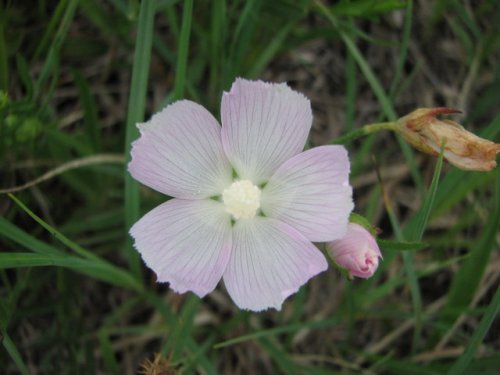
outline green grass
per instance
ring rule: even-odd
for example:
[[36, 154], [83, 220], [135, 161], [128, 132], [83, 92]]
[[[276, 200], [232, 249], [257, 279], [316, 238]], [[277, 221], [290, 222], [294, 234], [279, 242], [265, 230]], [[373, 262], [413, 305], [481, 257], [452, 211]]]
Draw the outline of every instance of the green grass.
[[[139, 136], [139, 132], [136, 124], [144, 121], [146, 96], [149, 73], [155, 11], [155, 2], [143, 2], [140, 10], [137, 28], [136, 45], [134, 57], [128, 109], [127, 116], [125, 143], [124, 150], [125, 148], [126, 161], [130, 160], [131, 142]], [[140, 203], [139, 192], [139, 184], [131, 176], [125, 169], [124, 179], [125, 183], [125, 226], [129, 229], [140, 216], [139, 207]], [[138, 254], [133, 250], [131, 238], [127, 238], [126, 252], [130, 267], [136, 276], [140, 277], [140, 260]]]
[[170, 369], [184, 374], [280, 373], [291, 374], [494, 374], [498, 367], [499, 248], [500, 194], [499, 168], [489, 173], [465, 172], [414, 150], [393, 134], [381, 132], [346, 143], [350, 156], [356, 211], [381, 230], [379, 241], [384, 257], [375, 276], [367, 280], [348, 281], [332, 266], [285, 301], [282, 310], [259, 313], [238, 310], [222, 285], [202, 300], [192, 294], [176, 295], [144, 266], [127, 231], [141, 216], [167, 198], [138, 184], [127, 172], [131, 144], [139, 135], [136, 125], [169, 103], [184, 98], [201, 103], [220, 119], [220, 97], [237, 77], [286, 82], [311, 99], [315, 121], [308, 145], [330, 144], [369, 123], [390, 121], [421, 106], [460, 106], [465, 114], [456, 120], [478, 135], [499, 142], [498, 92], [500, 85], [497, 65], [500, 48], [499, 14], [494, 0], [473, 8], [459, 0], [442, 0], [433, 2], [342, 0], [338, 2], [277, 0], [193, 1], [60, 0], [35, 3], [10, 2], [0, 5], [0, 190], [27, 184], [21, 189], [0, 198], [0, 374], [134, 374], [158, 352]]

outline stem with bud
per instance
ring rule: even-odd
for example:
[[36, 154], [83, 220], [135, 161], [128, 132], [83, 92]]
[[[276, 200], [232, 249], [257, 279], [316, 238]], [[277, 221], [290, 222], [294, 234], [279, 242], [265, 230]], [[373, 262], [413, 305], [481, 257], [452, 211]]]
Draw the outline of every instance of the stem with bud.
[[345, 144], [362, 137], [385, 130], [396, 131], [397, 127], [397, 122], [384, 122], [382, 123], [377, 123], [364, 125], [364, 126], [339, 137], [332, 141], [333, 144]]

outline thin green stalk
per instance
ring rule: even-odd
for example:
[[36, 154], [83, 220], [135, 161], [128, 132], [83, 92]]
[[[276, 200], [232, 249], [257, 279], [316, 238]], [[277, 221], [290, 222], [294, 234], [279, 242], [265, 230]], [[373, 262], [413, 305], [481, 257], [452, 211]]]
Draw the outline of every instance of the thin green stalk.
[[[134, 60], [127, 118], [127, 125], [125, 141], [125, 154], [127, 163], [130, 159], [130, 151], [132, 141], [137, 138], [139, 134], [136, 124], [142, 122], [144, 118], [146, 96], [150, 62], [152, 45], [154, 20], [156, 1], [143, 1], [141, 4], [135, 48]], [[125, 223], [127, 231], [138, 219], [140, 215], [139, 190], [139, 185], [130, 175], [125, 169]], [[140, 259], [139, 254], [133, 249], [131, 236], [127, 236], [126, 249], [126, 253], [130, 267], [134, 275], [140, 278]]]
[[379, 123], [365, 125], [360, 128], [343, 135], [333, 140], [331, 143], [336, 144], [345, 144], [351, 142], [356, 139], [372, 134], [385, 130], [396, 131], [397, 127], [396, 122], [385, 122]]

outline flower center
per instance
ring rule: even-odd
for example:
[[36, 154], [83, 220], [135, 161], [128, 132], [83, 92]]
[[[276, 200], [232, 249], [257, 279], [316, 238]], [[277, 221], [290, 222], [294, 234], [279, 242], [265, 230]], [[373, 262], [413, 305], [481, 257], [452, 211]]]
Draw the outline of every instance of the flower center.
[[225, 206], [225, 211], [231, 214], [235, 219], [246, 218], [253, 218], [260, 207], [261, 190], [249, 180], [240, 180], [232, 183], [228, 188], [223, 191], [222, 196], [223, 202]]

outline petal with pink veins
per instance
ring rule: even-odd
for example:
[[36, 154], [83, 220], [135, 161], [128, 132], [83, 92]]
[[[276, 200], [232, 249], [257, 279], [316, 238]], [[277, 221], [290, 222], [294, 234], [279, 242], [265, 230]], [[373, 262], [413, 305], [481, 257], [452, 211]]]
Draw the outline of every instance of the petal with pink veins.
[[172, 199], [155, 208], [144, 216], [131, 228], [130, 232], [135, 241], [134, 246], [138, 250], [147, 266], [156, 272], [159, 282], [169, 282], [172, 289], [179, 293], [191, 291], [202, 297], [213, 290], [221, 278], [229, 260], [232, 240], [230, 218], [225, 212], [221, 203], [211, 200], [190, 200]]
[[327, 269], [328, 264], [322, 253], [309, 241], [295, 229], [284, 223], [270, 218], [257, 217], [252, 219], [242, 219], [236, 222], [233, 228], [233, 249], [230, 260], [223, 277], [225, 285], [231, 297], [240, 308], [259, 311], [272, 307], [279, 310], [284, 300], [296, 291], [312, 277]]
[[150, 121], [139, 125], [141, 137], [132, 143], [132, 159], [128, 167], [132, 176], [142, 183], [160, 192], [177, 198], [190, 199], [200, 199], [218, 195], [231, 183], [232, 170], [224, 153], [221, 141], [221, 127], [212, 115], [203, 107], [191, 101], [183, 100], [170, 105], [152, 117]]
[[350, 165], [347, 152], [343, 146], [320, 146], [301, 153], [286, 161], [276, 172], [262, 191], [261, 209], [265, 215], [283, 221], [298, 230], [311, 241], [321, 242], [330, 241], [340, 238], [346, 233], [349, 216], [353, 208], [352, 193], [352, 188], [349, 183], [349, 177]]
[[223, 94], [221, 109], [222, 127], [222, 139], [225, 152], [241, 179], [251, 180], [255, 184], [260, 184], [266, 181], [283, 162], [303, 150], [312, 122], [312, 114], [309, 100], [301, 94], [291, 89], [285, 84], [272, 84], [259, 81], [249, 81], [242, 79], [237, 79], [233, 84], [230, 91]]

